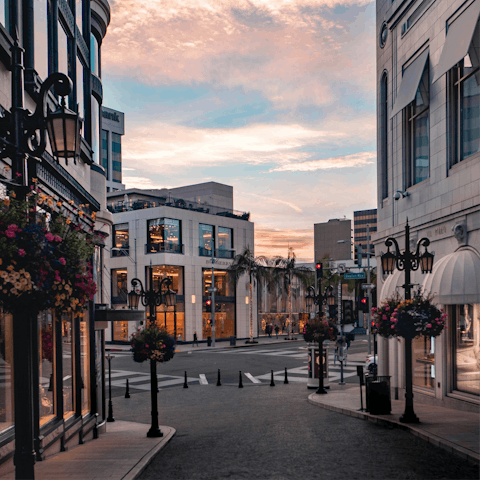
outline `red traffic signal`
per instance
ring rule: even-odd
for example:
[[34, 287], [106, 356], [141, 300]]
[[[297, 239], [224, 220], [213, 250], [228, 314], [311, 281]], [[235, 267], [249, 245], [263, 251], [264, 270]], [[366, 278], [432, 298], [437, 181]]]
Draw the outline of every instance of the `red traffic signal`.
[[366, 299], [365, 297], [361, 299], [361, 303], [365, 305], [366, 305], [367, 301], [367, 297]]
[[318, 262], [317, 264], [316, 262], [316, 270], [322, 269], [322, 263]]
[[212, 302], [211, 299], [207, 299], [205, 303], [207, 307], [208, 306], [211, 306]]
[[317, 281], [321, 281], [323, 276], [323, 265], [321, 262], [317, 262], [315, 266], [316, 277]]

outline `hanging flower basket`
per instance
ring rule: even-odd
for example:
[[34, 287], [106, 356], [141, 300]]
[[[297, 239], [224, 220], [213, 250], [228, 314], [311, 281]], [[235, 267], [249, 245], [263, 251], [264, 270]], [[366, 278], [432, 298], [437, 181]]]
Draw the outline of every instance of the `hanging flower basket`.
[[446, 328], [446, 321], [447, 315], [440, 310], [432, 303], [433, 296], [424, 296], [419, 292], [413, 299], [401, 301], [398, 296], [386, 300], [380, 307], [371, 309], [374, 322], [373, 328], [374, 332], [388, 338], [394, 336], [405, 338], [414, 338], [421, 335], [428, 337], [434, 337], [440, 335], [442, 331]]
[[41, 356], [42, 360], [48, 360], [49, 362], [53, 362], [53, 330], [52, 325], [42, 327], [41, 332]]
[[321, 320], [305, 324], [303, 333], [305, 341], [310, 342], [322, 342], [326, 340], [335, 340], [338, 334], [338, 330], [336, 326], [332, 324], [325, 320]]
[[0, 201], [0, 307], [11, 313], [24, 312], [34, 314], [47, 309], [54, 309], [58, 316], [67, 313], [72, 313], [76, 316], [82, 316], [89, 300], [93, 300], [96, 289], [90, 260], [94, 252], [96, 244], [93, 239], [93, 229], [86, 231], [81, 225], [88, 228], [84, 221], [85, 215], [81, 204], [78, 208], [63, 203], [33, 189], [24, 202], [16, 200], [14, 193]]
[[134, 361], [140, 363], [149, 360], [153, 360], [159, 363], [167, 362], [173, 358], [175, 351], [175, 339], [167, 333], [167, 332], [156, 327], [150, 327], [139, 331], [131, 335], [131, 342], [133, 357]]

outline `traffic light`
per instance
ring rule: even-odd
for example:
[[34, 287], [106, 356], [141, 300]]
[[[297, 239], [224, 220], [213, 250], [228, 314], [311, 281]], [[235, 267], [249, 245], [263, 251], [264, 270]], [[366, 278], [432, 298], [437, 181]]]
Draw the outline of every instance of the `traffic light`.
[[357, 256], [356, 254], [357, 265], [358, 267], [362, 267], [362, 256], [363, 250], [361, 245], [358, 245], [355, 247], [356, 249]]
[[338, 307], [335, 303], [334, 305], [329, 305], [329, 315], [330, 319], [336, 319], [336, 318], [338, 314]]
[[367, 297], [362, 297], [360, 301], [360, 307], [363, 312], [367, 313], [368, 311], [368, 301]]
[[322, 280], [323, 276], [323, 265], [321, 262], [317, 262], [315, 266], [316, 278], [317, 282]]
[[211, 309], [212, 301], [210, 297], [205, 301], [205, 310], [207, 313], [211, 313]]
[[353, 323], [353, 301], [351, 300], [343, 300], [342, 302], [343, 314], [343, 319], [344, 323], [348, 324]]

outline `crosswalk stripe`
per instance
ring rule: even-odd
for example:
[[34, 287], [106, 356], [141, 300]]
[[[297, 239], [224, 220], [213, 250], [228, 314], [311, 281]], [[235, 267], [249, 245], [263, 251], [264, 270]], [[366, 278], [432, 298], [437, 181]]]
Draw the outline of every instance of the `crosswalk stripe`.
[[249, 373], [245, 373], [245, 376], [251, 380], [252, 382], [258, 384], [263, 382], [260, 381], [259, 380]]
[[200, 382], [201, 385], [208, 385], [208, 381], [205, 374], [199, 374]]

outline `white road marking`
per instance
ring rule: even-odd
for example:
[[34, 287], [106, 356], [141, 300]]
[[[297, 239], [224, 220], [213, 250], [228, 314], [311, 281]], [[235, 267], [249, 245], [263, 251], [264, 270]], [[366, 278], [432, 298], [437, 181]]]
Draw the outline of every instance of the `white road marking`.
[[200, 382], [201, 385], [208, 385], [208, 381], [205, 375], [206, 374], [199, 374]]
[[245, 373], [245, 376], [251, 380], [252, 382], [257, 384], [262, 383], [262, 382], [258, 380], [258, 379], [254, 377], [249, 373]]

